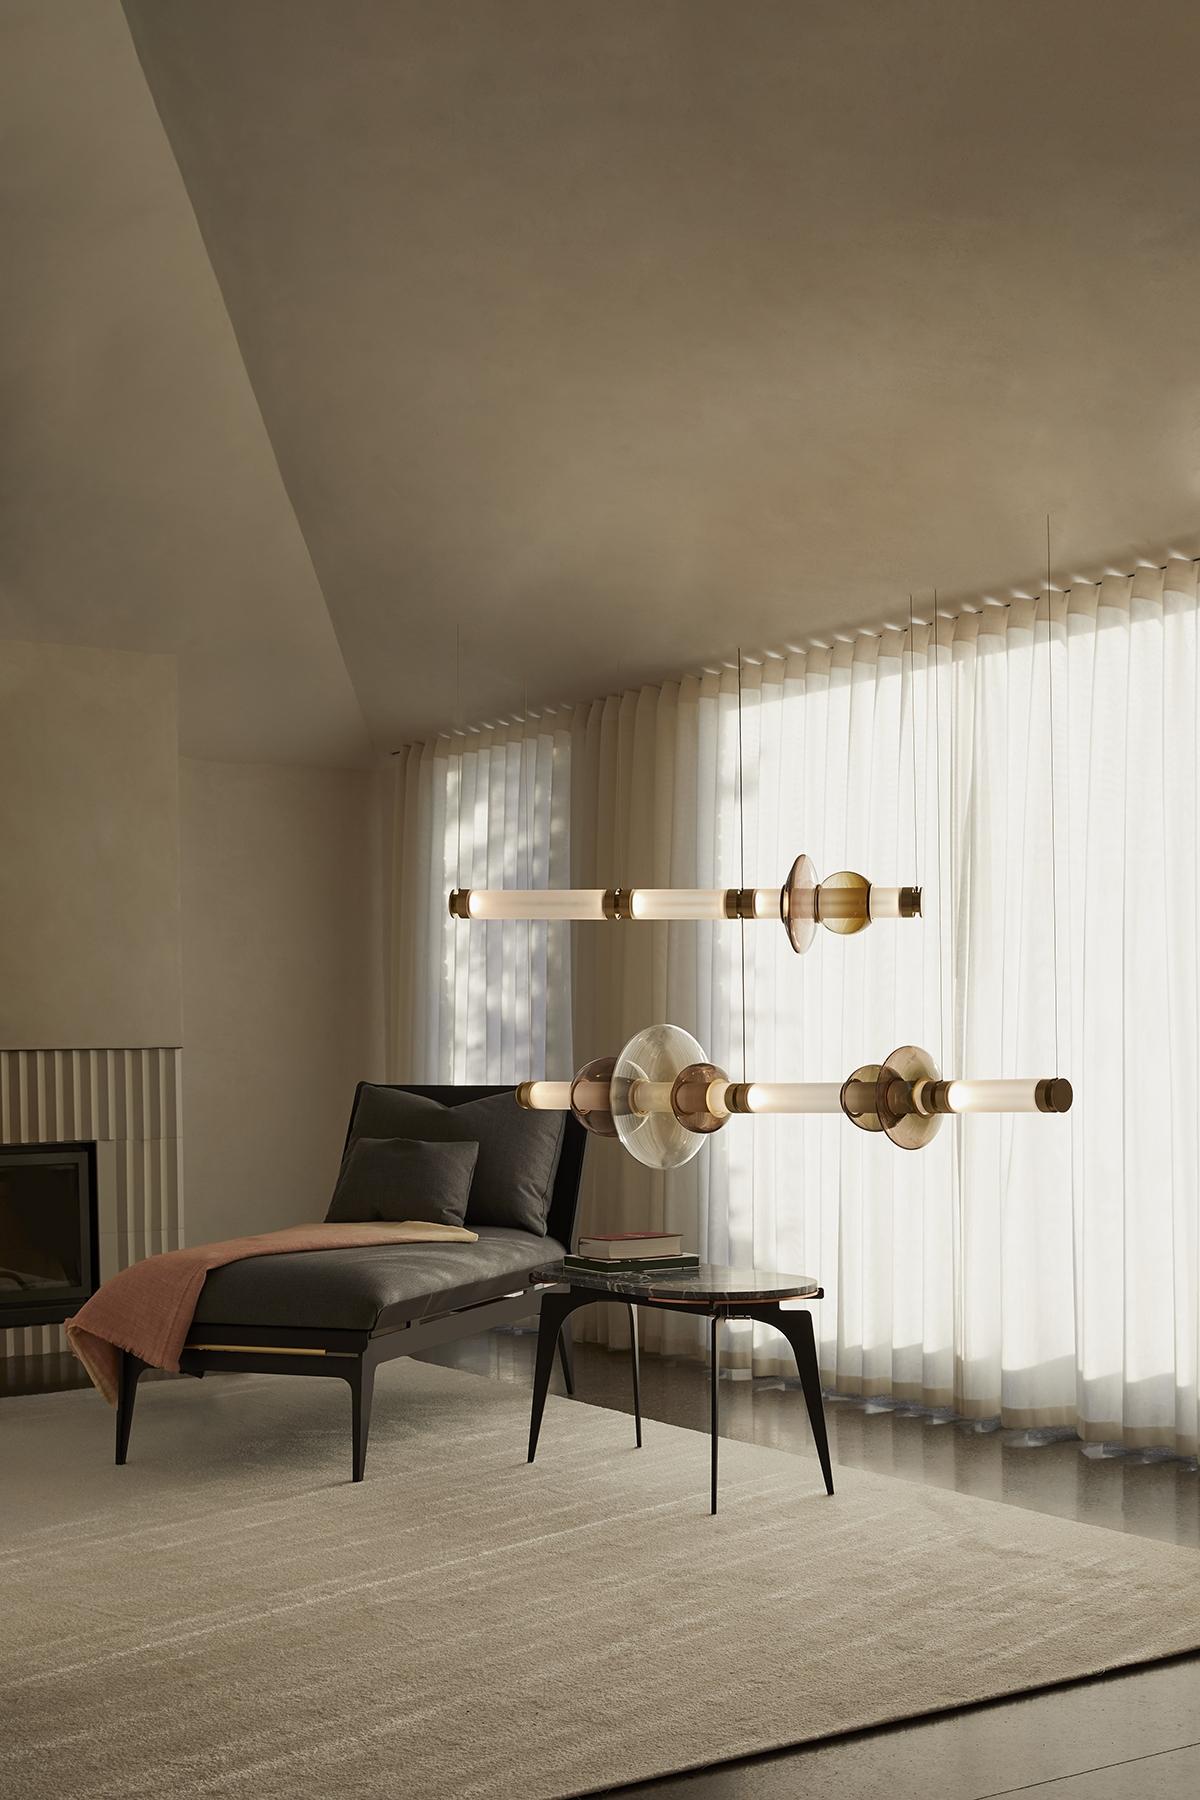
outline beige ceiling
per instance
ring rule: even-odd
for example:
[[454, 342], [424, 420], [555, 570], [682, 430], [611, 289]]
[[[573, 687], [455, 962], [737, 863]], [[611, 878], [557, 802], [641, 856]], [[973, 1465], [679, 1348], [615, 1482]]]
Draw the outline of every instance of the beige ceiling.
[[[191, 221], [101, 1], [8, 9], [73, 25], [36, 27], [65, 91], [30, 100], [17, 158], [38, 177], [20, 198], [17, 226], [37, 265], [18, 368], [36, 371], [18, 433], [35, 444], [16, 606], [72, 609], [100, 565], [97, 609], [141, 632], [147, 595], [195, 626], [197, 594], [212, 596], [211, 627], [187, 651], [257, 689], [270, 645], [281, 665], [259, 697], [272, 716], [335, 738], [343, 704], [329, 618], [377, 746], [424, 734], [455, 717], [455, 626], [464, 642], [461, 713], [470, 718], [575, 696], [844, 624], [900, 616], [910, 587], [962, 597], [1036, 580], [1047, 510], [1053, 513], [1060, 576], [1200, 545], [1200, 116], [1194, 100], [1200, 9], [1189, 0], [500, 0], [125, 0], [132, 35], [195, 214]], [[45, 316], [57, 327], [59, 362], [50, 378]], [[323, 688], [321, 706], [297, 700], [303, 677]], [[250, 389], [279, 466], [271, 468]], [[82, 41], [106, 38], [98, 67]]]
[[185, 752], [218, 758], [343, 764], [360, 761], [369, 746], [364, 721], [181, 179], [142, 74], [118, 0], [0, 0], [0, 376], [4, 393], [0, 456], [0, 636], [178, 653], [181, 743]]

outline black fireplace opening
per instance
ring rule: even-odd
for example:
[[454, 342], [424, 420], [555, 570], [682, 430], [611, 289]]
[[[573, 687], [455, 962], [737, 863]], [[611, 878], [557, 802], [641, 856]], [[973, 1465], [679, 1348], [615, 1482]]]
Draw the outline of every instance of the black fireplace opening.
[[95, 1143], [68, 1142], [0, 1146], [0, 1328], [61, 1322], [72, 1315], [98, 1286], [98, 1247]]

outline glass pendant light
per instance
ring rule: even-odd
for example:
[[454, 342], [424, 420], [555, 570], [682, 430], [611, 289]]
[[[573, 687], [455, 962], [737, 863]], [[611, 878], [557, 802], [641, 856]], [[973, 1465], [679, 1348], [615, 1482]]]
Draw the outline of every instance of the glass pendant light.
[[793, 950], [803, 954], [812, 944], [819, 924], [839, 935], [853, 935], [877, 919], [918, 918], [921, 913], [921, 888], [876, 886], [854, 871], [841, 871], [820, 882], [810, 857], [798, 855], [782, 888], [675, 889], [633, 888], [536, 890], [455, 888], [449, 895], [449, 913], [460, 920], [638, 921], [781, 920]]
[[898, 1047], [882, 1063], [862, 1065], [841, 1082], [732, 1082], [720, 1068], [708, 1061], [696, 1040], [679, 1027], [664, 1023], [644, 1029], [628, 1041], [618, 1057], [589, 1062], [571, 1081], [530, 1081], [517, 1087], [517, 1102], [528, 1109], [571, 1111], [590, 1132], [617, 1137], [629, 1153], [652, 1169], [669, 1169], [687, 1162], [700, 1150], [705, 1136], [723, 1127], [732, 1115], [842, 1113], [862, 1130], [883, 1133], [900, 1148], [921, 1149], [933, 1138], [945, 1116], [967, 1113], [1066, 1113], [1074, 1099], [1070, 1082], [1060, 1077], [991, 1080], [943, 1079], [929, 1053], [915, 1046]]

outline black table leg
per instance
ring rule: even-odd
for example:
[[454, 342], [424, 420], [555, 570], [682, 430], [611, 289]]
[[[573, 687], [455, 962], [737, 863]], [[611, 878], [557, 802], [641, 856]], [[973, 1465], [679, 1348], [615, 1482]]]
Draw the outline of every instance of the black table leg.
[[640, 1366], [637, 1310], [633, 1303], [628, 1303], [630, 1335], [630, 1348], [636, 1440], [636, 1447], [642, 1448], [642, 1422], [640, 1392]]
[[565, 1390], [569, 1397], [573, 1397], [575, 1392], [572, 1337], [569, 1321], [564, 1321], [559, 1330], [558, 1343], [558, 1350]]
[[536, 1353], [528, 1453], [527, 1461], [534, 1461], [554, 1359], [563, 1323], [575, 1310], [596, 1300], [598, 1296], [592, 1293], [570, 1291], [563, 1293], [548, 1291], [542, 1295], [540, 1306], [538, 1340]]
[[714, 1516], [717, 1511], [719, 1425], [719, 1316], [714, 1314], [710, 1320], [710, 1428], [711, 1450], [711, 1512]]
[[790, 1317], [799, 1320], [799, 1337], [803, 1350], [797, 1348], [795, 1339], [791, 1340], [797, 1355], [797, 1362], [819, 1460], [828, 1494], [833, 1495], [834, 1487], [821, 1389], [818, 1357], [811, 1314], [807, 1310], [794, 1314], [780, 1314], [781, 1317]]
[[787, 1338], [795, 1357], [827, 1494], [833, 1495], [834, 1487], [821, 1390], [819, 1366], [811, 1313], [807, 1311], [784, 1310], [777, 1306], [756, 1309], [750, 1315], [770, 1325]]

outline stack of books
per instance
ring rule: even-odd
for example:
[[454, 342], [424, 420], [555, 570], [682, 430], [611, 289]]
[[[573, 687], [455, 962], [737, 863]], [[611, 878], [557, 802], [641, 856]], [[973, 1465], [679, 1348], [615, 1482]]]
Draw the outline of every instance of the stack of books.
[[697, 1254], [683, 1252], [680, 1234], [657, 1232], [627, 1232], [584, 1236], [578, 1242], [577, 1253], [564, 1257], [564, 1269], [590, 1272], [659, 1271], [686, 1270], [700, 1266]]

